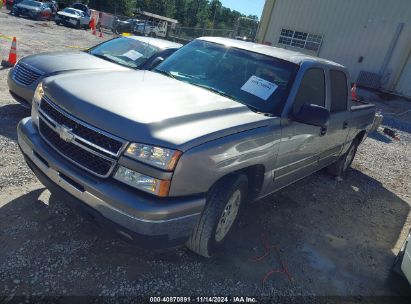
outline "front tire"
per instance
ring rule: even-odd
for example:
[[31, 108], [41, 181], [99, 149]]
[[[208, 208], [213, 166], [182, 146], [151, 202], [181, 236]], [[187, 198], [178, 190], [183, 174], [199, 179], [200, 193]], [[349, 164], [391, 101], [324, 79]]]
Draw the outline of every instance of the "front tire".
[[227, 177], [223, 179], [215, 185], [212, 188], [207, 195], [207, 202], [199, 220], [194, 228], [186, 245], [190, 250], [204, 257], [210, 258], [224, 242], [237, 221], [242, 207], [247, 197], [248, 181], [245, 175], [239, 173], [239, 175]]
[[346, 173], [348, 169], [351, 165], [355, 157], [360, 142], [358, 139], [354, 139], [349, 148], [345, 154], [341, 156], [339, 160], [327, 167], [327, 172], [333, 176], [340, 177], [341, 177]]

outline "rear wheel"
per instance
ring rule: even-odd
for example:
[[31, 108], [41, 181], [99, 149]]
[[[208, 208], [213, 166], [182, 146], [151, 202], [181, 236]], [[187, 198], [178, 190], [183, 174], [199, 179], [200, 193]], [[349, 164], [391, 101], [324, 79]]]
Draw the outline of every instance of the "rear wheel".
[[356, 138], [351, 144], [348, 150], [345, 154], [341, 156], [339, 160], [327, 167], [327, 172], [332, 175], [338, 177], [339, 177], [343, 176], [351, 165], [355, 157], [360, 141]]
[[79, 20], [78, 20], [76, 24], [76, 28], [79, 29], [81, 29], [81, 24]]
[[225, 178], [216, 184], [208, 193], [206, 205], [197, 224], [194, 228], [190, 237], [186, 245], [189, 249], [198, 254], [205, 257], [211, 257], [226, 239], [228, 234], [231, 232], [237, 221], [242, 207], [247, 196], [248, 179], [243, 175], [238, 175]]

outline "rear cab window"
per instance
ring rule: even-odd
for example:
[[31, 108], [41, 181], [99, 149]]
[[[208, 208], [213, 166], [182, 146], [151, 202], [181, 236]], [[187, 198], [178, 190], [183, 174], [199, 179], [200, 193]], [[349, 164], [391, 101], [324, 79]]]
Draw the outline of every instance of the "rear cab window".
[[348, 91], [347, 80], [346, 74], [344, 72], [336, 70], [330, 70], [331, 97], [331, 106], [330, 111], [331, 113], [345, 111], [347, 110]]

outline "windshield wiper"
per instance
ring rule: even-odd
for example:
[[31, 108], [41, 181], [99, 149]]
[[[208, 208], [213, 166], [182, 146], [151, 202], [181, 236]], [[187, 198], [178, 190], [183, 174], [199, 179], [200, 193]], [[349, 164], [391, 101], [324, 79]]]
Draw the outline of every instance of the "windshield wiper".
[[200, 87], [215, 93], [219, 95], [233, 100], [239, 102], [239, 101], [232, 96], [224, 92], [209, 86], [201, 84], [191, 83], [192, 84], [196, 86]]
[[158, 69], [154, 69], [154, 71], [160, 74], [167, 76], [171, 78], [179, 80], [178, 79], [176, 76], [169, 72], [162, 70]]
[[115, 63], [119, 64], [118, 62], [111, 58], [103, 54], [95, 54], [91, 53], [92, 55], [105, 60]]
[[137, 69], [137, 67], [126, 63], [126, 62], [123, 61], [123, 63], [108, 56], [104, 54], [97, 54], [89, 53], [92, 55], [107, 61], [120, 65], [130, 68], [135, 69]]
[[253, 106], [246, 104], [236, 99], [230, 95], [226, 93], [212, 87], [205, 85], [197, 84], [193, 84], [192, 82], [192, 84], [203, 88], [213, 92], [219, 95], [230, 99], [240, 103], [246, 106], [252, 111], [256, 113], [261, 114], [268, 116], [272, 116], [272, 114], [271, 113], [263, 112], [257, 108]]

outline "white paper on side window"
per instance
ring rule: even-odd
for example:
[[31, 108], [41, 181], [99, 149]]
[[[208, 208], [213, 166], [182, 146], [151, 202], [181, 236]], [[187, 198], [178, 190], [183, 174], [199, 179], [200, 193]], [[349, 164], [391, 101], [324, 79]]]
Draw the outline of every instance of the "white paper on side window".
[[278, 87], [279, 86], [275, 84], [258, 77], [253, 75], [249, 79], [241, 88], [241, 90], [245, 91], [264, 100], [267, 100], [274, 92]]
[[129, 51], [123, 54], [122, 56], [128, 57], [130, 59], [134, 61], [143, 56], [144, 55], [134, 50], [129, 50]]

